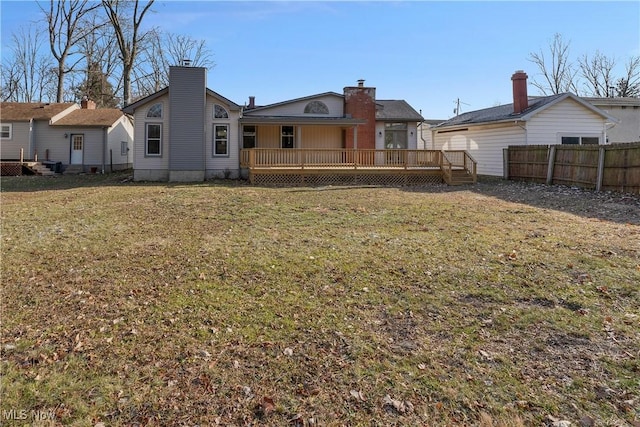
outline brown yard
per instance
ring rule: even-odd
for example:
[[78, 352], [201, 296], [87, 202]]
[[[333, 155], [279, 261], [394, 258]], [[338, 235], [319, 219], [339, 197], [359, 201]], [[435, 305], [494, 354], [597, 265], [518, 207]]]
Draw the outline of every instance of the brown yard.
[[510, 182], [482, 180], [474, 186], [267, 188], [221, 182], [188, 185], [131, 183], [122, 174], [106, 176], [2, 178], [1, 424], [20, 425], [42, 418], [41, 425], [113, 426], [146, 425], [269, 425], [277, 426], [502, 425], [640, 425], [640, 197]]

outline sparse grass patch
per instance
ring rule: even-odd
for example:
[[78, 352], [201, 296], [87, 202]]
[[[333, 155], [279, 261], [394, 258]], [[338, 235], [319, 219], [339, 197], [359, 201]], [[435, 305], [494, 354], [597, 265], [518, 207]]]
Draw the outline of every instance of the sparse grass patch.
[[231, 181], [186, 185], [132, 183], [118, 175], [2, 180], [2, 400], [3, 425], [12, 410], [53, 410], [58, 425], [110, 425], [435, 425], [542, 425], [552, 417], [577, 423], [586, 415], [600, 425], [637, 421], [640, 417], [640, 307], [640, 199], [620, 195], [626, 203], [602, 203], [596, 194], [515, 183], [490, 182], [457, 189], [440, 186], [413, 188], [258, 188]]

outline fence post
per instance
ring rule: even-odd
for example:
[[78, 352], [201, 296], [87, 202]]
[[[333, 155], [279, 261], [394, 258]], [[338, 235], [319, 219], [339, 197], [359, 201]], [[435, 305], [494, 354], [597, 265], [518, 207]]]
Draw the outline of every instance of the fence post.
[[24, 148], [20, 148], [20, 163], [23, 164], [24, 162]]
[[548, 165], [547, 175], [546, 179], [546, 183], [547, 185], [551, 185], [553, 181], [553, 174], [555, 162], [556, 152], [556, 146], [552, 144], [549, 148]]
[[504, 148], [503, 151], [503, 178], [506, 180], [510, 179], [509, 178], [509, 148]]
[[597, 172], [596, 191], [601, 191], [603, 179], [604, 171], [604, 166], [605, 154], [606, 152], [605, 147], [599, 147], [599, 151], [598, 166]]

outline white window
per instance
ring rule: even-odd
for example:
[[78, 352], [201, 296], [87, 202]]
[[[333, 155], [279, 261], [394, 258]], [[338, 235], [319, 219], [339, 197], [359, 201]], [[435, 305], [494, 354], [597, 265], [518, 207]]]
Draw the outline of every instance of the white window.
[[146, 118], [161, 118], [162, 116], [162, 103], [157, 103], [153, 105], [152, 105], [147, 112]]
[[229, 118], [229, 116], [227, 110], [223, 107], [221, 105], [215, 104], [214, 107], [214, 118]]
[[219, 125], [215, 124], [214, 127], [213, 156], [228, 156], [228, 125]]
[[159, 157], [162, 156], [162, 150], [161, 152], [162, 144], [162, 137], [161, 139], [162, 131], [162, 125], [158, 123], [146, 123], [145, 148], [145, 156], [155, 156]]
[[121, 154], [122, 156], [126, 156], [127, 155], [129, 150], [128, 145], [129, 144], [125, 141], [121, 141]]
[[560, 135], [560, 143], [564, 145], [598, 145], [600, 142], [600, 137], [592, 135]]
[[5, 139], [12, 139], [12, 124], [4, 124], [0, 125], [0, 138]]

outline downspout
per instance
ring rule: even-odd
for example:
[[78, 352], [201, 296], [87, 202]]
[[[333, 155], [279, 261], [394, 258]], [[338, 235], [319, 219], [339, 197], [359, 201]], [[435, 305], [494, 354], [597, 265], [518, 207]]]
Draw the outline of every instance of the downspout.
[[608, 140], [607, 131], [608, 129], [613, 128], [616, 124], [617, 123], [609, 122], [605, 122], [603, 126], [603, 144], [609, 144]]
[[35, 147], [34, 148], [35, 143], [34, 128], [34, 122], [33, 118], [30, 118], [29, 123], [29, 148], [28, 146], [29, 151], [28, 155], [29, 159], [33, 159], [33, 154]]
[[432, 137], [432, 150], [435, 150], [435, 140], [437, 131], [436, 129], [432, 129], [431, 131]]
[[[423, 119], [420, 123], [420, 139], [422, 140], [423, 144], [423, 149], [427, 149], [426, 145], [426, 141], [423, 136], [423, 131], [424, 121]], [[420, 113], [421, 115], [421, 110]]]
[[103, 141], [102, 160], [102, 174], [105, 174], [105, 162], [107, 143], [107, 127], [103, 127]]
[[524, 131], [525, 135], [525, 146], [528, 146], [528, 133], [526, 127], [526, 123], [524, 126], [519, 124], [520, 122], [521, 121], [517, 120], [513, 122], [515, 123], [514, 124], [519, 127]]

